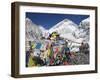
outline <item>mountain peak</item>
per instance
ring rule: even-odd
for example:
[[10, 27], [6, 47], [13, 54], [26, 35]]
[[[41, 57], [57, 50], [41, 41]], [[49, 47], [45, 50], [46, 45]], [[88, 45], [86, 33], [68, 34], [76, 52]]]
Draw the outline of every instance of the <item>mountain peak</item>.
[[82, 21], [83, 22], [89, 22], [90, 21], [90, 17], [87, 18]]
[[90, 17], [87, 18], [81, 21], [79, 27], [81, 28], [85, 28], [86, 29], [90, 28]]
[[67, 19], [65, 19], [60, 22], [72, 22], [72, 21], [66, 18]]
[[32, 22], [31, 19], [27, 18], [26, 19], [27, 22]]
[[29, 25], [40, 26], [38, 25], [33, 22], [32, 21], [32, 20], [28, 18], [24, 19], [26, 20], [26, 25]]
[[54, 31], [62, 30], [65, 31], [65, 29], [71, 30], [72, 31], [76, 30], [77, 27], [78, 29], [78, 25], [76, 24], [72, 21], [68, 19], [65, 19], [61, 21], [52, 27], [49, 31], [51, 33]]

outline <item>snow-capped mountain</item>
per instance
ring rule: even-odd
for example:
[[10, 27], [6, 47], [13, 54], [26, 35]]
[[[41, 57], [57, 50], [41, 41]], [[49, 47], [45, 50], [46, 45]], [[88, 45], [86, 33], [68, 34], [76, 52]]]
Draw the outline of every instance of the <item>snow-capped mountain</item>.
[[80, 23], [79, 27], [85, 29], [91, 28], [90, 27], [90, 18], [85, 18], [87, 19], [82, 20]]
[[86, 18], [88, 19], [83, 19], [85, 20], [81, 21], [79, 26], [80, 34], [79, 33], [80, 38], [84, 38], [84, 41], [88, 43], [89, 41], [90, 29], [90, 18]]
[[[49, 30], [50, 33], [52, 33], [52, 32], [57, 32], [58, 34], [60, 34], [61, 37], [66, 38], [66, 39], [71, 40], [73, 41], [74, 40], [74, 41], [77, 41], [79, 43], [81, 42], [78, 40], [79, 39], [79, 35], [78, 34], [80, 33], [79, 29], [78, 28], [79, 26], [70, 20], [69, 19], [65, 19], [54, 26]], [[79, 41], [79, 42], [78, 41]]]
[[40, 28], [42, 32], [42, 36], [46, 38], [49, 36], [49, 30], [45, 29], [44, 27], [40, 25], [39, 28]]
[[68, 19], [65, 19], [63, 20], [52, 27], [49, 31], [51, 33], [55, 31], [56, 31], [60, 34], [61, 32], [61, 34], [68, 33], [75, 31], [77, 29], [77, 25], [75, 23]]
[[43, 27], [44, 26], [39, 25], [39, 27], [44, 34], [45, 31], [49, 31], [47, 30]]
[[39, 40], [41, 38], [42, 34], [42, 32], [38, 25], [37, 25], [34, 23], [28, 18], [26, 18], [26, 40], [28, 41], [32, 40], [31, 41], [35, 40]]
[[[78, 38], [76, 42], [78, 41], [79, 42], [79, 41], [85, 42], [84, 43], [88, 43], [89, 44], [89, 35], [90, 35], [90, 18], [85, 19], [80, 22], [80, 24], [79, 24], [79, 32], [78, 35], [79, 35], [79, 39]], [[73, 47], [71, 48], [71, 51], [78, 51], [79, 48], [78, 46], [80, 46], [80, 45], [72, 42], [72, 44], [71, 47]], [[75, 41], [73, 37], [73, 40]], [[78, 41], [78, 40], [80, 40]], [[73, 46], [74, 46], [74, 47]]]

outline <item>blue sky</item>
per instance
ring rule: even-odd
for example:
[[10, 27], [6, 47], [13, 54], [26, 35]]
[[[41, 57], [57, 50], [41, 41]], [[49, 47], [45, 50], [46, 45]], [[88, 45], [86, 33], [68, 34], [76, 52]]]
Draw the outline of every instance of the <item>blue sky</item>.
[[38, 25], [40, 25], [47, 29], [51, 29], [50, 28], [58, 23], [63, 20], [66, 19], [66, 18], [71, 20], [75, 23], [79, 25], [80, 22], [84, 19], [88, 18], [90, 16], [88, 15], [80, 15], [66, 14], [58, 14], [44, 13], [36, 13], [26, 12], [26, 18], [29, 18], [33, 21], [32, 22]]

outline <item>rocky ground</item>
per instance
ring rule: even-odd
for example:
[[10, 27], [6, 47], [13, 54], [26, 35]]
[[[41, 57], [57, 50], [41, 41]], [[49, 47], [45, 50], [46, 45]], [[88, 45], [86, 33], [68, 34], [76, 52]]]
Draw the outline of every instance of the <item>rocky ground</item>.
[[75, 55], [71, 57], [70, 56], [71, 60], [69, 64], [73, 65], [74, 64], [78, 65], [83, 64], [89, 64], [89, 53], [85, 54], [86, 53], [75, 53], [77, 54], [73, 54]]

